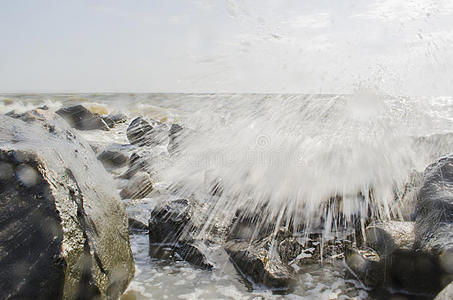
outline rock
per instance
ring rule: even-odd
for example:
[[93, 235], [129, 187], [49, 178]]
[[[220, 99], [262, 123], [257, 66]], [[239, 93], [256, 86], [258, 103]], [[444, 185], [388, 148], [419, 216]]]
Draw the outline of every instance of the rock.
[[111, 118], [108, 116], [102, 116], [102, 120], [106, 123], [109, 128], [111, 129], [115, 127], [115, 123], [112, 118]]
[[380, 260], [377, 254], [371, 253], [372, 256], [366, 257], [360, 252], [356, 249], [351, 248], [347, 248], [344, 253], [346, 265], [351, 273], [360, 281], [367, 287], [371, 288], [375, 288], [383, 285], [385, 277], [384, 270], [384, 264], [380, 263]]
[[288, 289], [295, 280], [295, 275], [294, 270], [281, 260], [278, 254], [274, 253], [275, 249], [270, 249], [269, 245], [258, 242], [250, 243], [242, 241], [230, 241], [225, 246], [225, 248], [235, 266], [241, 274], [245, 275], [246, 279], [250, 278], [255, 283], [264, 285], [267, 287], [275, 289]]
[[153, 149], [151, 150], [147, 147], [134, 151], [130, 156], [129, 161], [129, 168], [122, 174], [118, 177], [125, 179], [129, 179], [138, 172], [141, 171], [147, 172], [149, 174], [154, 178], [159, 174], [159, 170], [165, 170], [171, 162], [169, 159], [169, 154], [163, 149]]
[[92, 130], [97, 129], [109, 131], [109, 127], [102, 118], [98, 115], [94, 114], [87, 109], [81, 105], [74, 106], [63, 108], [56, 111], [56, 113], [65, 119], [69, 123], [71, 127], [81, 130]]
[[129, 163], [129, 159], [128, 152], [130, 148], [130, 145], [122, 145], [114, 144], [104, 149], [97, 157], [103, 164], [107, 168], [119, 168], [124, 166]]
[[153, 184], [151, 178], [148, 173], [144, 172], [139, 172], [133, 176], [129, 181], [125, 187], [121, 190], [120, 195], [122, 199], [140, 199], [144, 198], [149, 195], [153, 188]]
[[434, 299], [435, 300], [449, 300], [453, 299], [453, 283], [451, 283], [443, 289]]
[[187, 240], [190, 240], [189, 233], [193, 226], [191, 219], [191, 208], [187, 199], [178, 199], [161, 204], [152, 210], [150, 219], [149, 220], [149, 237], [150, 243], [168, 243], [172, 244], [180, 242], [185, 244]]
[[152, 130], [153, 128], [150, 124], [141, 117], [138, 117], [133, 120], [132, 121], [127, 129], [127, 137], [129, 141], [132, 145], [136, 144], [141, 146], [145, 144], [145, 140], [146, 134]]
[[208, 262], [205, 255], [196, 247], [190, 244], [183, 244], [182, 246], [178, 247], [176, 247], [176, 252], [180, 257], [183, 260], [188, 262], [193, 265], [205, 270], [210, 270], [213, 268], [212, 264]]
[[412, 241], [411, 224], [397, 222], [374, 226], [373, 232], [367, 232], [369, 244], [379, 252], [382, 259], [370, 269], [369, 273], [373, 273], [380, 278], [379, 284], [387, 288], [404, 290], [410, 293], [421, 293], [435, 296], [442, 289], [453, 280], [453, 154], [441, 159], [427, 168], [424, 173], [422, 183], [417, 196], [415, 227], [414, 225], [415, 240]]
[[287, 263], [294, 260], [295, 259], [305, 250], [303, 246], [298, 242], [296, 238], [293, 237], [289, 237], [280, 242], [278, 246], [278, 252], [283, 262]]
[[176, 152], [177, 148], [178, 148], [180, 139], [181, 139], [181, 135], [183, 130], [183, 127], [177, 124], [172, 124], [169, 131], [169, 143], [167, 147], [168, 152], [172, 154], [172, 153]]
[[109, 127], [110, 128], [114, 128], [116, 124], [125, 123], [127, 120], [127, 116], [124, 114], [120, 114], [122, 113], [118, 114], [103, 116], [102, 118], [104, 121]]
[[380, 257], [385, 257], [397, 250], [412, 250], [415, 238], [414, 229], [414, 222], [387, 221], [385, 222], [374, 222], [367, 226], [365, 233], [367, 245], [376, 251]]
[[134, 264], [129, 239], [125, 209], [114, 189], [110, 177], [96, 158], [89, 145], [59, 117], [49, 111], [38, 110], [19, 115], [15, 115], [16, 119], [0, 115], [0, 197], [1, 201], [0, 230], [1, 249], [0, 254], [0, 299], [116, 299], [121, 295], [134, 275]]
[[453, 255], [448, 253], [453, 253], [453, 154], [442, 158], [437, 162], [429, 166], [424, 173], [423, 183], [420, 189], [417, 199], [415, 233], [415, 248], [422, 251], [436, 255], [449, 254], [452, 258], [445, 261], [452, 261], [451, 265], [445, 265], [445, 270], [453, 274]]
[[421, 294], [434, 296], [451, 280], [444, 273], [440, 272], [438, 261], [435, 257], [427, 253], [408, 250], [396, 250], [387, 256], [380, 259], [378, 258], [370, 259], [365, 257], [355, 250], [349, 250], [345, 252], [345, 259], [346, 263], [353, 275], [368, 287], [373, 288], [382, 287], [391, 290], [403, 291], [407, 294], [417, 295]]
[[162, 123], [153, 120], [151, 124], [145, 120], [141, 117], [137, 117], [132, 121], [127, 130], [127, 137], [130, 143], [134, 145], [143, 146], [153, 146], [166, 143], [168, 140], [168, 129], [166, 125]]
[[149, 222], [149, 238], [151, 255], [155, 257], [170, 259], [179, 258], [199, 268], [207, 270], [210, 270], [214, 267], [208, 261], [198, 246], [194, 245], [190, 233], [193, 228], [193, 224], [191, 220], [192, 214], [192, 207], [187, 199], [179, 199], [165, 202], [153, 208]]
[[308, 234], [297, 238], [292, 236], [284, 238], [279, 244], [278, 250], [282, 260], [287, 262], [296, 263], [300, 266], [308, 264], [316, 264], [328, 260], [335, 260], [344, 258], [344, 250], [352, 245], [352, 236], [341, 232], [337, 232], [338, 237], [334, 237], [328, 238], [317, 233]]
[[148, 232], [149, 228], [148, 226], [140, 221], [130, 217], [128, 218], [129, 232], [132, 234], [140, 233], [144, 233]]

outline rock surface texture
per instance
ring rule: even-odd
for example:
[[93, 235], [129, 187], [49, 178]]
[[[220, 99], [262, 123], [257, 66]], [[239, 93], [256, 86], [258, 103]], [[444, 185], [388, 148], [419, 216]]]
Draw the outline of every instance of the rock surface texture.
[[0, 299], [117, 299], [127, 287], [134, 274], [134, 264], [129, 242], [128, 229], [128, 222], [124, 208], [109, 176], [95, 156], [89, 145], [70, 129], [68, 125], [58, 116], [48, 111], [38, 110], [12, 117], [0, 116], [0, 193], [1, 204], [0, 225]]
[[98, 115], [94, 114], [87, 109], [81, 105], [74, 106], [59, 109], [56, 113], [65, 119], [69, 123], [71, 127], [81, 130], [93, 130], [98, 129], [107, 131], [110, 129], [107, 123]]

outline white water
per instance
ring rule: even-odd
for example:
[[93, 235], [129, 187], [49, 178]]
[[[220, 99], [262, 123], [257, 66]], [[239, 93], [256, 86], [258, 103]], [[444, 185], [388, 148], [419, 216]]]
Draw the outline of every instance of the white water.
[[[290, 225], [294, 227], [324, 228], [328, 232], [331, 226], [349, 225], [354, 218], [366, 219], [368, 208], [378, 218], [403, 217], [395, 206], [394, 190], [401, 190], [413, 170], [422, 171], [432, 158], [430, 153], [422, 153], [413, 145], [414, 137], [427, 134], [448, 132], [452, 124], [451, 99], [431, 99], [431, 103], [421, 99], [394, 98], [363, 93], [354, 95], [338, 96], [295, 96], [281, 95], [251, 96], [235, 95], [218, 99], [214, 96], [199, 102], [196, 113], [187, 116], [185, 123], [195, 129], [195, 133], [181, 143], [180, 152], [171, 165], [160, 171], [165, 181], [183, 184], [187, 192], [210, 191], [219, 181], [225, 193], [213, 203], [211, 197], [206, 200], [214, 207], [211, 215], [217, 215], [221, 212], [235, 212], [240, 209], [244, 214], [260, 214], [264, 220], [277, 225]], [[331, 220], [339, 216], [330, 213], [328, 203], [334, 196], [342, 199], [336, 209], [341, 212], [342, 218], [322, 225], [322, 220]], [[442, 110], [437, 106], [441, 104], [447, 110]]]

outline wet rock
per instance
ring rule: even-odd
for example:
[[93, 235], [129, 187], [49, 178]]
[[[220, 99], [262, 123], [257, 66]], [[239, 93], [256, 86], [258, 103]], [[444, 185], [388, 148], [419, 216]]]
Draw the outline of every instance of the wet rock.
[[372, 288], [383, 286], [383, 282], [385, 277], [384, 270], [384, 264], [381, 263], [378, 255], [373, 253], [367, 257], [360, 252], [356, 249], [351, 248], [347, 248], [344, 254], [345, 258], [345, 262], [350, 272], [360, 281], [367, 287]]
[[387, 222], [374, 222], [367, 226], [365, 233], [367, 245], [376, 251], [383, 258], [398, 249], [403, 250], [412, 250], [415, 238], [414, 229], [415, 222], [385, 221]]
[[289, 237], [280, 242], [278, 246], [278, 252], [283, 262], [287, 263], [294, 260], [302, 253], [306, 250], [305, 247], [298, 242], [296, 238], [292, 237]]
[[125, 123], [127, 120], [127, 116], [124, 114], [119, 113], [121, 114], [116, 114], [112, 115], [104, 116], [102, 118], [104, 121], [109, 127], [110, 128], [114, 128], [116, 124]]
[[170, 259], [178, 258], [188, 262], [196, 267], [210, 271], [213, 267], [208, 261], [203, 253], [198, 246], [194, 245], [194, 241], [190, 234], [193, 228], [193, 224], [191, 220], [193, 207], [186, 198], [164, 202], [153, 209], [149, 222], [149, 236], [151, 255], [155, 257]]
[[112, 168], [119, 168], [124, 166], [129, 163], [129, 159], [128, 152], [131, 148], [130, 145], [120, 145], [116, 144], [108, 147], [103, 150], [97, 157], [103, 164], [107, 169]]
[[127, 137], [130, 143], [134, 145], [134, 144], [141, 145], [145, 144], [145, 140], [146, 134], [152, 130], [153, 128], [149, 123], [142, 118], [141, 117], [137, 117], [131, 122], [127, 130]]
[[207, 261], [206, 257], [196, 246], [189, 244], [183, 244], [182, 246], [176, 247], [175, 251], [182, 260], [186, 261], [195, 266], [205, 270], [211, 270], [213, 267], [213, 265]]
[[[453, 253], [453, 154], [443, 158], [428, 167], [424, 173], [423, 183], [418, 195], [417, 202], [416, 212], [415, 235], [416, 239], [414, 245], [416, 249], [437, 255]], [[453, 264], [450, 266], [445, 266], [447, 271], [453, 273]], [[453, 256], [451, 260], [453, 262]]]
[[190, 240], [189, 233], [193, 226], [191, 219], [191, 208], [188, 199], [179, 199], [171, 201], [162, 204], [153, 209], [149, 221], [149, 237], [150, 243], [169, 243], [173, 244], [179, 242], [184, 243], [188, 240]]
[[404, 290], [410, 293], [421, 293], [431, 295], [435, 295], [443, 288], [453, 280], [453, 155], [442, 158], [425, 170], [421, 187], [417, 196], [416, 211], [416, 219], [414, 229], [415, 241], [411, 240], [411, 225], [403, 225], [406, 223], [389, 223], [398, 225], [385, 226], [379, 225], [371, 239], [371, 245], [380, 252], [381, 258], [378, 264], [374, 264], [368, 273], [374, 273], [380, 280], [379, 284], [387, 288]]
[[153, 183], [151, 178], [149, 174], [145, 172], [139, 172], [133, 176], [129, 181], [125, 187], [121, 190], [120, 195], [122, 199], [140, 199], [144, 198], [149, 195], [153, 188]]
[[261, 284], [267, 287], [275, 289], [288, 289], [295, 279], [295, 275], [294, 270], [281, 260], [275, 250], [271, 248], [268, 244], [259, 242], [250, 243], [242, 241], [230, 241], [225, 245], [225, 249], [229, 255], [236, 268], [248, 279], [249, 277], [254, 283]]
[[93, 130], [97, 129], [109, 131], [109, 127], [102, 118], [98, 115], [94, 114], [87, 109], [81, 105], [74, 106], [63, 108], [56, 111], [56, 113], [65, 119], [69, 123], [71, 127], [81, 130]]
[[147, 225], [140, 221], [130, 217], [128, 219], [129, 231], [131, 234], [142, 233], [147, 233], [149, 229], [149, 228]]
[[173, 153], [176, 152], [176, 151], [179, 146], [179, 142], [180, 142], [183, 129], [183, 127], [177, 124], [172, 124], [169, 131], [169, 143], [167, 147], [169, 153]]
[[0, 115], [0, 197], [3, 211], [0, 215], [0, 238], [1, 242], [0, 261], [0, 299], [96, 299], [116, 299], [121, 295], [134, 275], [134, 266], [129, 240], [125, 210], [116, 192], [110, 188], [113, 184], [109, 176], [96, 158], [89, 145], [59, 117], [49, 111], [38, 110], [23, 114], [16, 119]]
[[156, 121], [148, 122], [141, 117], [137, 117], [132, 121], [127, 130], [127, 137], [130, 143], [134, 145], [145, 146], [153, 146], [165, 143], [168, 139], [168, 129], [166, 125]]
[[408, 250], [398, 250], [394, 251], [390, 254], [380, 259], [375, 257], [371, 259], [365, 257], [356, 250], [350, 250], [345, 252], [345, 260], [349, 268], [353, 275], [368, 287], [373, 288], [382, 287], [391, 290], [396, 290], [415, 295], [420, 294], [435, 296], [451, 279], [439, 269], [438, 260], [433, 256], [427, 253]]
[[453, 299], [453, 283], [451, 283], [445, 287], [434, 299], [435, 300], [448, 300]]

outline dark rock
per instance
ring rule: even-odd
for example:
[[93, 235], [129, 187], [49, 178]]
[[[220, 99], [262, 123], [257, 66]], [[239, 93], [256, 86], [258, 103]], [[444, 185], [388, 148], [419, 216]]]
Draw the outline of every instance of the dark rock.
[[350, 270], [355, 277], [361, 281], [368, 287], [374, 288], [381, 287], [391, 290], [395, 290], [404, 291], [405, 293], [414, 295], [421, 294], [434, 296], [452, 279], [444, 273], [440, 271], [438, 260], [433, 256], [427, 253], [408, 250], [398, 250], [394, 251], [390, 254], [380, 259], [370, 259], [363, 256], [356, 250], [349, 250], [345, 252], [345, 260]]
[[128, 219], [129, 228], [129, 232], [132, 234], [139, 233], [147, 233], [149, 229], [149, 228], [147, 225], [140, 221], [130, 217]]
[[192, 245], [188, 244], [185, 244], [179, 247], [176, 247], [176, 253], [180, 256], [182, 260], [186, 261], [193, 265], [205, 270], [210, 270], [214, 267], [207, 260], [204, 254], [196, 247]]
[[387, 221], [385, 222], [374, 222], [367, 226], [365, 233], [367, 245], [376, 251], [381, 258], [387, 256], [397, 250], [412, 250], [415, 238], [414, 229], [414, 222]]
[[148, 173], [144, 172], [139, 172], [132, 177], [124, 188], [121, 190], [120, 195], [122, 199], [140, 199], [144, 198], [149, 195], [153, 188], [153, 184], [151, 178]]
[[288, 237], [290, 238], [285, 239], [279, 243], [278, 248], [278, 252], [283, 262], [287, 263], [294, 260], [295, 259], [305, 250], [303, 246], [298, 242], [296, 238], [292, 237]]
[[127, 121], [128, 117], [128, 116], [122, 113], [117, 113], [119, 114], [109, 115], [109, 118], [113, 120], [115, 124], [125, 123]]
[[153, 127], [146, 121], [141, 117], [138, 117], [133, 120], [132, 121], [127, 129], [127, 137], [131, 145], [132, 144], [142, 145], [146, 144], [145, 141], [146, 136], [148, 132], [152, 131]]
[[167, 149], [169, 153], [173, 153], [176, 152], [176, 151], [179, 146], [179, 142], [181, 138], [182, 130], [183, 132], [183, 127], [177, 124], [172, 124], [169, 131], [169, 145], [168, 143]]
[[348, 267], [350, 272], [367, 287], [371, 288], [375, 288], [383, 285], [384, 277], [385, 279], [384, 268], [384, 264], [381, 263], [377, 254], [371, 258], [366, 257], [361, 253], [357, 250], [352, 248], [347, 248], [344, 254], [345, 258], [345, 262]]
[[410, 226], [396, 226], [379, 225], [373, 228], [374, 232], [367, 232], [367, 237], [370, 236], [369, 245], [373, 246], [382, 255], [378, 264], [374, 263], [368, 273], [379, 279], [378, 284], [388, 288], [405, 290], [410, 293], [422, 293], [434, 296], [453, 279], [453, 155], [441, 158], [438, 162], [431, 165], [425, 170], [421, 186], [417, 196], [416, 211], [416, 218], [414, 230], [416, 241], [412, 241]]
[[[427, 168], [424, 173], [423, 183], [419, 192], [417, 200], [415, 231], [415, 248], [436, 255], [453, 252], [453, 154], [441, 159]], [[446, 269], [453, 274], [453, 265]]]
[[71, 127], [81, 130], [93, 130], [97, 129], [109, 131], [109, 127], [102, 118], [98, 115], [94, 114], [87, 109], [81, 105], [77, 105], [69, 107], [59, 109], [56, 113], [65, 119], [69, 123]]
[[210, 270], [214, 267], [208, 261], [200, 248], [194, 245], [190, 233], [193, 228], [193, 224], [191, 220], [192, 214], [192, 207], [187, 199], [178, 199], [165, 202], [159, 205], [152, 210], [149, 222], [149, 230], [150, 254], [154, 257], [169, 259], [181, 259], [199, 268], [207, 270]]
[[117, 168], [125, 166], [129, 163], [129, 159], [128, 152], [130, 148], [130, 145], [111, 145], [103, 150], [97, 157], [103, 164], [107, 168]]
[[0, 269], [0, 299], [117, 299], [128, 285], [134, 274], [134, 266], [129, 240], [125, 210], [116, 192], [111, 187], [113, 183], [102, 166], [97, 160], [89, 145], [59, 117], [49, 111], [39, 110], [19, 115], [16, 119], [0, 115], [0, 195], [2, 211], [0, 215]]
[[109, 127], [110, 128], [114, 128], [116, 124], [125, 123], [127, 120], [127, 116], [124, 114], [119, 113], [121, 114], [116, 114], [112, 115], [104, 116], [102, 118], [104, 121]]
[[187, 199], [179, 199], [164, 203], [153, 209], [149, 221], [149, 235], [150, 243], [169, 243], [173, 244], [179, 242], [184, 243], [191, 238], [189, 238], [189, 233], [192, 228], [191, 215], [191, 208]]
[[107, 116], [102, 116], [102, 120], [106, 123], [109, 128], [111, 129], [115, 127], [115, 123], [111, 117]]
[[288, 289], [295, 280], [295, 275], [294, 270], [290, 267], [286, 263], [282, 262], [275, 249], [271, 249], [269, 245], [259, 242], [250, 243], [242, 241], [230, 241], [225, 246], [225, 248], [235, 266], [241, 274], [245, 275], [246, 279], [250, 278], [255, 283], [264, 285], [270, 288], [279, 289]]
[[130, 143], [134, 145], [143, 146], [153, 146], [165, 143], [168, 139], [168, 128], [166, 125], [156, 121], [148, 122], [141, 117], [137, 117], [132, 121], [127, 130], [127, 137]]

